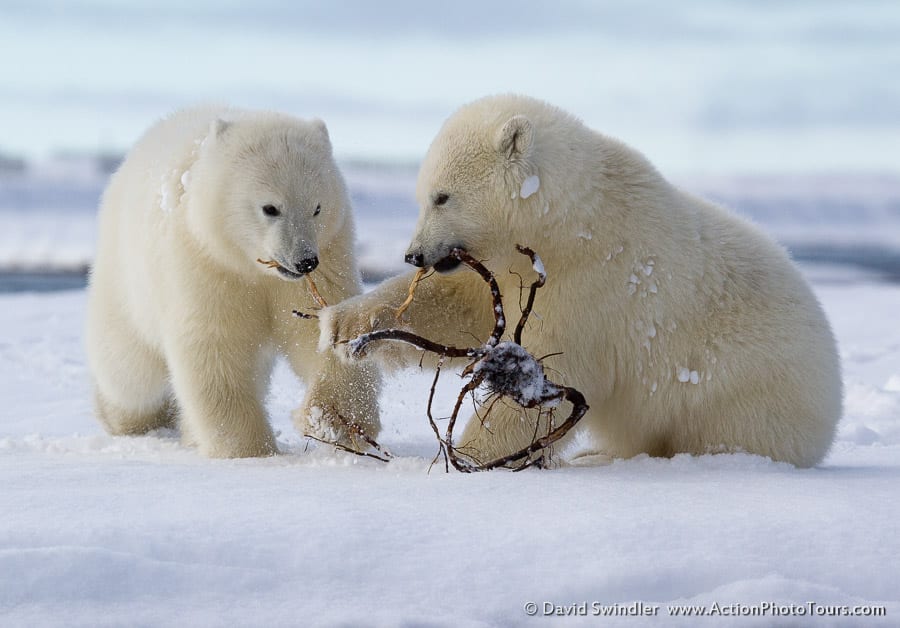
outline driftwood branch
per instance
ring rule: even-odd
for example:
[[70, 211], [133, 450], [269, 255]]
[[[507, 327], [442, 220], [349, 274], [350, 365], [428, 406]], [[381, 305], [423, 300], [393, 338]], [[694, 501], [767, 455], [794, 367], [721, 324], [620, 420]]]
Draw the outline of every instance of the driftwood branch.
[[476, 357], [482, 354], [480, 349], [462, 348], [463, 349], [437, 343], [405, 330], [392, 328], [366, 333], [352, 340], [338, 341], [338, 344], [348, 344], [351, 355], [357, 358], [364, 356], [367, 346], [376, 341], [389, 340], [404, 342], [425, 350], [450, 358], [465, 357]]
[[[378, 330], [347, 341], [352, 354], [358, 357], [364, 354], [368, 345], [374, 342], [391, 341], [404, 342], [440, 356], [428, 401], [427, 417], [439, 443], [439, 450], [432, 464], [442, 455], [445, 461], [461, 472], [484, 471], [502, 467], [518, 470], [542, 463], [546, 450], [571, 430], [589, 409], [584, 396], [574, 388], [558, 385], [546, 378], [542, 364], [521, 346], [521, 337], [533, 308], [537, 290], [546, 284], [546, 275], [542, 261], [532, 249], [517, 245], [517, 250], [530, 258], [538, 278], [531, 284], [527, 300], [515, 329], [512, 342], [500, 342], [507, 328], [501, 293], [494, 274], [462, 248], [454, 248], [447, 257], [465, 264], [479, 274], [490, 288], [495, 325], [487, 341], [480, 347], [460, 348], [440, 344], [408, 331], [399, 329]], [[535, 436], [529, 445], [515, 452], [493, 460], [481, 462], [466, 454], [453, 444], [453, 431], [465, 398], [482, 386], [491, 393], [511, 399], [523, 408], [547, 408], [548, 433], [538, 437], [536, 426]], [[462, 375], [470, 378], [459, 394], [442, 437], [433, 416], [432, 407], [436, 387], [444, 358], [465, 357], [471, 360], [463, 370]], [[554, 409], [563, 400], [573, 405], [569, 416], [554, 428], [552, 420]], [[412, 282], [407, 299], [398, 311], [398, 318], [411, 302], [415, 288], [422, 275], [420, 271]], [[490, 413], [491, 404], [482, 419]]]

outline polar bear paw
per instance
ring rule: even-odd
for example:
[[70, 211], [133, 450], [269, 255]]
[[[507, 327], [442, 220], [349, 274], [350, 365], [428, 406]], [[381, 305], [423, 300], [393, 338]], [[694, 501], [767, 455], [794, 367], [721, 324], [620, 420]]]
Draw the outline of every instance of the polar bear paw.
[[396, 308], [388, 306], [367, 307], [357, 299], [351, 298], [340, 303], [323, 309], [318, 313], [320, 334], [318, 348], [320, 352], [333, 350], [343, 362], [349, 362], [364, 357], [369, 351], [361, 353], [351, 353], [349, 342], [358, 337], [369, 332], [400, 326], [395, 316]]
[[293, 414], [294, 423], [298, 431], [305, 436], [324, 442], [349, 448], [358, 451], [364, 451], [370, 448], [366, 438], [371, 439], [375, 436], [369, 433], [368, 425], [360, 425], [343, 417], [332, 409], [316, 405], [296, 409]]

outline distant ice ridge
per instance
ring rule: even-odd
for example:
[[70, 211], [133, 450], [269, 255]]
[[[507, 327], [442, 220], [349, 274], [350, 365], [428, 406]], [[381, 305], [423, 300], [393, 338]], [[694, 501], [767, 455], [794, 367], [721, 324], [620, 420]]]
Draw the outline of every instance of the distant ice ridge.
[[[725, 205], [748, 217], [789, 247], [797, 258], [822, 262], [861, 263], [893, 270], [895, 279], [900, 277], [900, 174], [849, 174], [841, 175], [817, 175], [721, 176], [684, 179], [676, 182], [686, 190]], [[95, 211], [113, 163], [109, 158], [82, 158], [28, 164], [23, 170], [0, 172], [0, 271], [34, 270], [82, 270], [91, 263], [95, 245]], [[356, 215], [359, 263], [367, 279], [374, 280], [406, 270], [402, 259], [419, 211], [414, 197], [416, 166], [369, 163], [351, 163], [342, 165]], [[539, 191], [540, 179], [536, 176], [525, 179], [517, 193], [525, 199]], [[572, 233], [581, 242], [596, 242], [596, 234], [583, 229]], [[191, 183], [186, 173], [180, 187]]]

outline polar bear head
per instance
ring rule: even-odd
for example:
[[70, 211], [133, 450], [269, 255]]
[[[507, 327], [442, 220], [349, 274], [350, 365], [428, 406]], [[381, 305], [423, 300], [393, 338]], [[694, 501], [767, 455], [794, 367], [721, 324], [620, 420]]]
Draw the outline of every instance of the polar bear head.
[[514, 244], [519, 243], [536, 246], [545, 235], [542, 222], [549, 199], [547, 184], [552, 179], [559, 185], [565, 177], [565, 168], [554, 165], [551, 160], [567, 157], [566, 137], [583, 132], [581, 123], [568, 114], [545, 103], [524, 96], [505, 95], [488, 97], [463, 106], [446, 121], [431, 145], [421, 165], [417, 185], [417, 197], [420, 213], [415, 233], [406, 256], [406, 262], [419, 266], [434, 266], [439, 272], [452, 270], [456, 264], [441, 261], [453, 247], [464, 247], [477, 258], [501, 261], [515, 255]]
[[[255, 112], [235, 116], [232, 120], [215, 119], [200, 147], [198, 159], [191, 169], [188, 221], [192, 232], [206, 251], [220, 263], [242, 273], [272, 273], [289, 280], [298, 279], [318, 266], [320, 252], [344, 225], [350, 207], [345, 186], [334, 160], [326, 126], [322, 121], [305, 121], [281, 115]], [[274, 260], [278, 265], [264, 266], [256, 260]]]

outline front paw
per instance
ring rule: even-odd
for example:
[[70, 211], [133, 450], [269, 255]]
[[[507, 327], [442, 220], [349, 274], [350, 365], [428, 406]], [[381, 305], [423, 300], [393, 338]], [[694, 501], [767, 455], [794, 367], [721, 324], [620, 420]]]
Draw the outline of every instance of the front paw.
[[366, 451], [377, 434], [378, 428], [369, 423], [357, 421], [351, 418], [345, 417], [331, 407], [315, 405], [309, 405], [295, 410], [293, 414], [294, 423], [298, 431], [304, 435], [326, 443], [339, 445], [358, 451]]
[[336, 305], [325, 308], [319, 312], [319, 322], [320, 336], [318, 346], [319, 352], [334, 350], [342, 360], [349, 361], [364, 357], [365, 351], [353, 352], [351, 341], [364, 334], [383, 329], [387, 329], [398, 325], [394, 308], [385, 306], [367, 307], [356, 299], [349, 299]]

